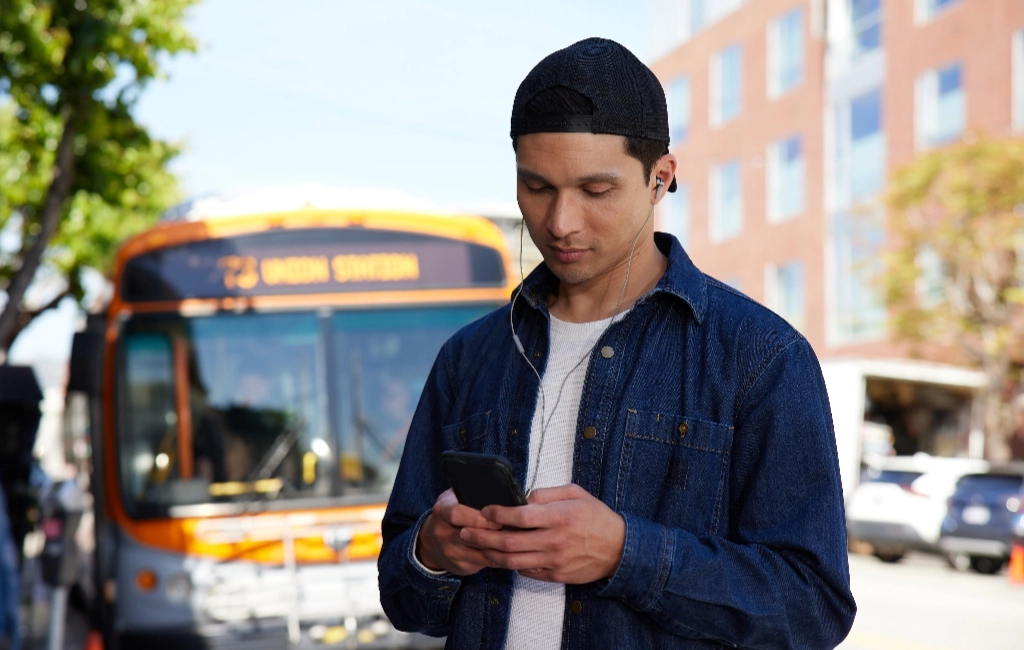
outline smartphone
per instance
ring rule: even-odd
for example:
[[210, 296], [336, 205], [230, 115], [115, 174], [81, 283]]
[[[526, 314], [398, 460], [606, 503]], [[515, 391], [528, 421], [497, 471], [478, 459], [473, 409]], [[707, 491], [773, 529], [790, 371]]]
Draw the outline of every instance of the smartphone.
[[511, 464], [502, 457], [494, 455], [457, 451], [446, 451], [441, 454], [442, 470], [448, 479], [457, 498], [460, 503], [479, 510], [488, 505], [519, 506], [527, 503], [522, 490], [515, 477]]

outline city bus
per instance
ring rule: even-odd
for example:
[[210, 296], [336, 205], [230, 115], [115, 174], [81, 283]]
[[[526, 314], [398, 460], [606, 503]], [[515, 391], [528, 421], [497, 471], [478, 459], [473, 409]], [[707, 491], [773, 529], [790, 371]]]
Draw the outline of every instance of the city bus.
[[514, 275], [506, 238], [484, 218], [381, 210], [300, 207], [214, 216], [187, 209], [124, 243], [117, 255], [109, 309], [75, 337], [68, 389], [89, 398], [96, 547], [93, 563], [97, 623], [107, 649], [158, 648], [408, 647], [438, 641], [394, 631], [380, 608], [376, 564], [381, 542], [380, 524], [412, 414], [437, 352], [455, 330], [509, 301]]

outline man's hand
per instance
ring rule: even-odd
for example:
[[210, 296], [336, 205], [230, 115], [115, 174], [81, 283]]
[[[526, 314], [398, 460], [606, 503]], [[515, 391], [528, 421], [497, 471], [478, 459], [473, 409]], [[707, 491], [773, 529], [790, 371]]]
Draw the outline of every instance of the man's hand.
[[432, 570], [442, 570], [458, 575], [472, 575], [488, 565], [484, 552], [471, 546], [459, 536], [463, 527], [470, 526], [480, 529], [494, 529], [499, 527], [483, 517], [480, 511], [458, 503], [453, 491], [449, 489], [440, 495], [434, 505], [431, 513], [424, 521], [420, 529], [416, 549], [417, 557], [423, 565]]
[[[490, 526], [465, 525], [459, 535], [462, 541], [478, 549], [486, 566], [515, 570], [528, 577], [545, 581], [572, 584], [582, 584], [612, 576], [621, 561], [625, 537], [625, 523], [623, 518], [577, 484], [563, 487], [539, 489], [531, 493], [526, 506], [512, 507], [488, 506], [481, 511], [482, 517]], [[502, 527], [511, 527], [524, 530], [496, 530]]]

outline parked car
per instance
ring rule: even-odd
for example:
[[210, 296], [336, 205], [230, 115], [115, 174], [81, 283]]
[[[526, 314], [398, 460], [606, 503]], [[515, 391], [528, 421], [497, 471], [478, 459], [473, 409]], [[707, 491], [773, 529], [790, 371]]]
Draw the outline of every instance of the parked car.
[[940, 544], [943, 551], [953, 558], [967, 556], [970, 567], [979, 573], [990, 574], [998, 573], [1010, 556], [1014, 539], [1024, 539], [1024, 462], [991, 469], [987, 472], [964, 475], [959, 481], [949, 502], [948, 513], [943, 523]]
[[947, 510], [948, 500], [953, 494], [957, 481], [966, 474], [985, 472], [990, 465], [984, 460], [936, 457], [920, 453], [913, 456], [898, 456], [878, 459], [863, 470], [860, 483], [848, 498], [846, 510], [849, 538], [872, 544], [876, 557], [886, 562], [899, 562], [910, 549], [938, 552], [941, 529]]

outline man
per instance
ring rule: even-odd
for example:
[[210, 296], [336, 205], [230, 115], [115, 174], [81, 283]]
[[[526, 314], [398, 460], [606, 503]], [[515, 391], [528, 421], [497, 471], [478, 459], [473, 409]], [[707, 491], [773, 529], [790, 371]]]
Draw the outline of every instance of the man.
[[[802, 335], [760, 305], [697, 270], [673, 236], [653, 232], [653, 206], [675, 187], [664, 92], [651, 71], [618, 43], [590, 38], [546, 57], [522, 82], [513, 105], [511, 133], [516, 154], [518, 198], [526, 226], [545, 259], [514, 295], [513, 303], [462, 329], [440, 351], [414, 417], [383, 526], [384, 544], [379, 562], [382, 605], [397, 628], [445, 636], [451, 648], [833, 648], [848, 634], [856, 608], [849, 587], [843, 506], [834, 438], [825, 388], [814, 353]], [[439, 454], [449, 448], [494, 454], [508, 458], [529, 495], [526, 507], [474, 509], [458, 504], [439, 470]]]

